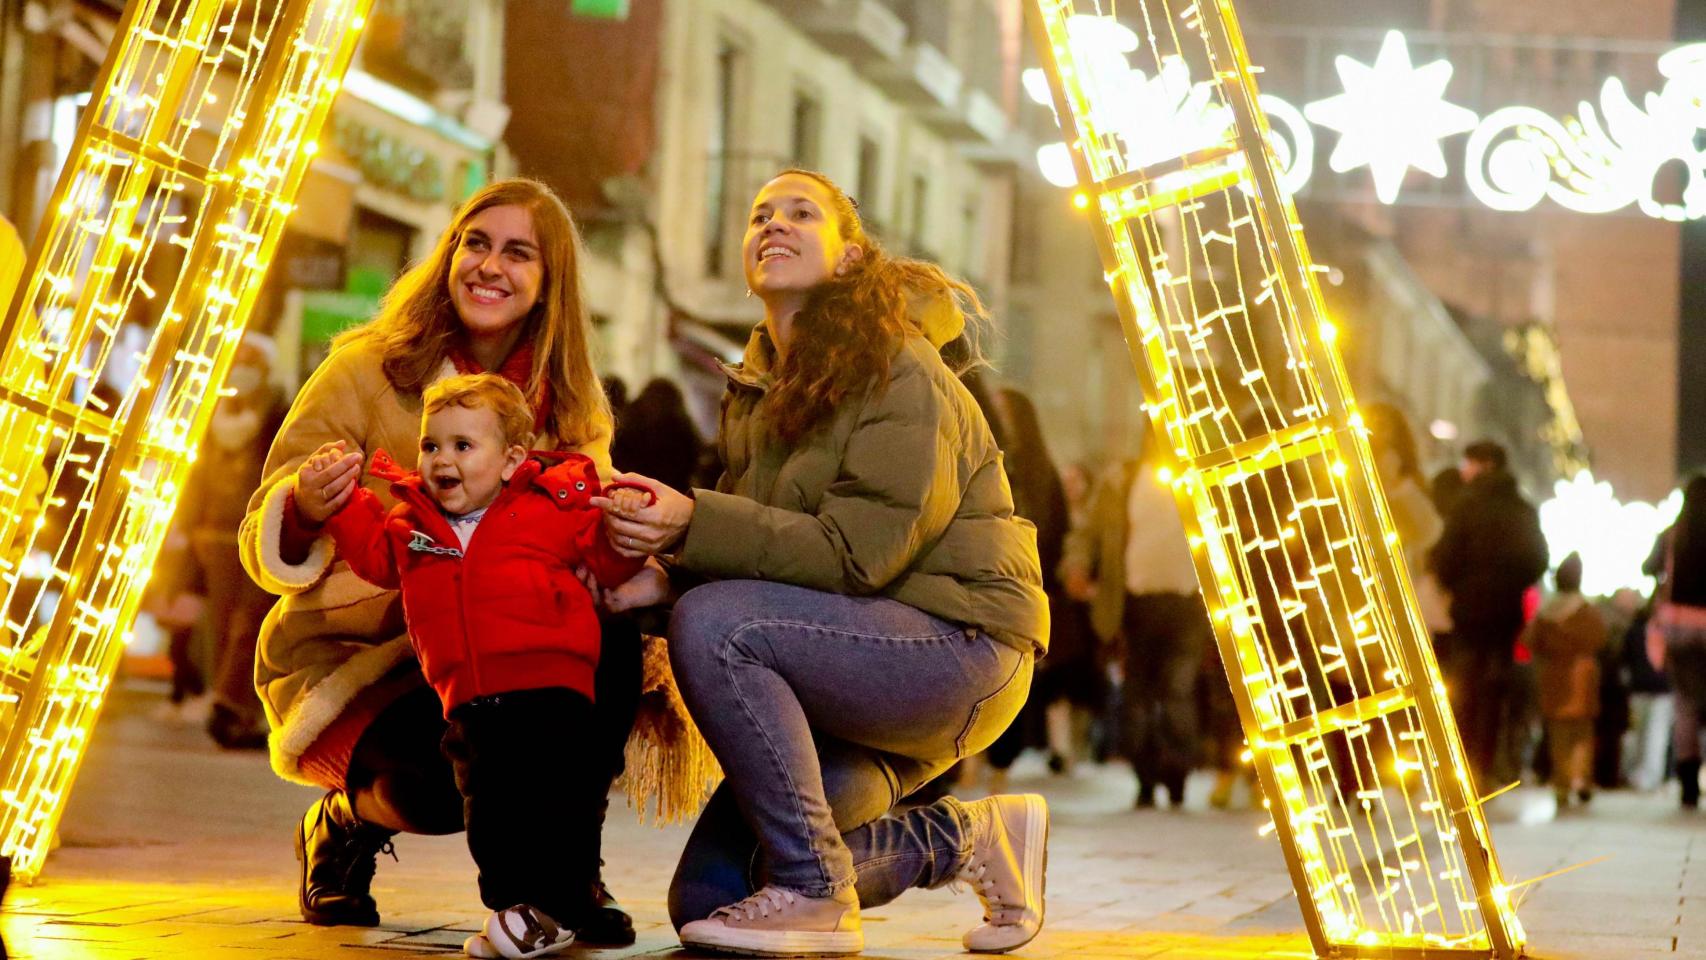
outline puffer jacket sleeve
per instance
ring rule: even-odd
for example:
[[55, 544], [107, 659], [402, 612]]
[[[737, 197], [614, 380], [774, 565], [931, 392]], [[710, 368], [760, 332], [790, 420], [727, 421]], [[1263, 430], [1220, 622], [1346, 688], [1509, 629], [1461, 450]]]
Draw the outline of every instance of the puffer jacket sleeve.
[[357, 487], [350, 501], [327, 521], [325, 529], [336, 545], [338, 552], [358, 576], [374, 585], [393, 590], [400, 588], [400, 577], [393, 543], [387, 531], [387, 512], [376, 496], [368, 489]]
[[367, 348], [358, 344], [335, 351], [310, 378], [298, 395], [268, 454], [260, 486], [251, 497], [239, 533], [239, 554], [245, 569], [260, 587], [279, 596], [300, 593], [314, 586], [331, 567], [334, 552], [330, 538], [323, 535], [316, 540], [305, 559], [298, 563], [287, 562], [282, 552], [285, 512], [291, 508], [298, 467], [322, 444], [343, 439], [348, 450], [367, 454], [367, 411], [375, 390], [386, 385], [364, 382], [358, 354]]
[[969, 477], [961, 475], [959, 452], [967, 442], [967, 430], [952, 401], [922, 369], [899, 370], [887, 389], [868, 399], [848, 439], [837, 479], [825, 491], [814, 514], [773, 507], [733, 494], [700, 490], [681, 556], [682, 566], [710, 577], [763, 579], [849, 595], [870, 595], [880, 592], [944, 532], [954, 517]]

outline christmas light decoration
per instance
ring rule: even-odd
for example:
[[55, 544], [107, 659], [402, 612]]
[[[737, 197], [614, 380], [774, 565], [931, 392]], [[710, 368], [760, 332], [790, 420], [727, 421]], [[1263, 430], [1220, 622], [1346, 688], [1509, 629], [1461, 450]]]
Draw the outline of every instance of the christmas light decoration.
[[[1634, 104], [1617, 78], [1607, 79], [1602, 87], [1598, 112], [1588, 101], [1579, 104], [1579, 117], [1559, 121], [1530, 107], [1505, 107], [1486, 118], [1471, 136], [1467, 149], [1466, 174], [1471, 192], [1494, 209], [1517, 211], [1532, 209], [1544, 198], [1581, 213], [1611, 212], [1635, 204], [1649, 216], [1678, 222], [1706, 217], [1706, 155], [1697, 144], [1697, 136], [1706, 123], [1706, 44], [1693, 44], [1673, 50], [1659, 59], [1658, 68], [1667, 81], [1661, 92], [1647, 94], [1643, 107]], [[1679, 202], [1659, 201], [1653, 191], [1661, 166], [1680, 163], [1686, 175]]]
[[1554, 567], [1573, 551], [1583, 558], [1582, 593], [1596, 597], [1609, 596], [1623, 589], [1634, 590], [1643, 597], [1651, 594], [1655, 581], [1641, 570], [1660, 535], [1674, 522], [1682, 506], [1682, 490], [1675, 490], [1657, 505], [1639, 501], [1625, 502], [1617, 500], [1610, 483], [1597, 480], [1585, 470], [1568, 480], [1555, 481], [1553, 496], [1539, 505], [1539, 518]]
[[[21, 289], [4, 321], [0, 359], [0, 581], [6, 609], [0, 637], [0, 850], [24, 880], [38, 875], [185, 479], [333, 99], [373, 0], [131, 0], [32, 252]], [[114, 378], [111, 371], [129, 366], [135, 376]], [[125, 349], [137, 328], [141, 349]]]
[[1450, 710], [1357, 408], [1335, 345], [1342, 332], [1328, 317], [1290, 196], [1280, 181], [1270, 130], [1230, 0], [1134, 0], [1119, 7], [1138, 44], [1122, 43], [1118, 56], [1140, 58], [1145, 77], [1162, 77], [1174, 57], [1208, 80], [1203, 112], [1220, 109], [1229, 120], [1226, 139], [1182, 153], [1139, 142], [1145, 129], [1103, 119], [1122, 116], [1122, 105], [1102, 98], [1134, 88], [1100, 81], [1121, 72], [1105, 45], [1083, 46], [1084, 26], [1074, 0], [1031, 0], [1026, 9], [1081, 193], [1097, 223], [1098, 247], [1143, 390], [1154, 439], [1169, 460], [1158, 476], [1173, 489], [1255, 767], [1298, 898], [1312, 946], [1322, 957], [1520, 956], [1524, 942]]
[[1338, 131], [1341, 137], [1328, 162], [1334, 171], [1343, 172], [1366, 166], [1371, 170], [1379, 199], [1388, 204], [1395, 202], [1410, 167], [1444, 178], [1448, 168], [1440, 142], [1444, 137], [1472, 130], [1479, 119], [1474, 112], [1446, 101], [1443, 95], [1454, 70], [1449, 62], [1439, 59], [1419, 68], [1413, 66], [1404, 34], [1390, 30], [1372, 67], [1342, 54], [1335, 63], [1346, 93], [1305, 106], [1306, 117], [1318, 124]]
[[[1598, 105], [1581, 101], [1577, 116], [1560, 119], [1528, 106], [1501, 106], [1482, 118], [1444, 98], [1454, 68], [1443, 58], [1415, 68], [1403, 33], [1390, 30], [1372, 66], [1343, 55], [1335, 60], [1346, 93], [1307, 104], [1303, 111], [1271, 93], [1260, 96], [1284, 187], [1293, 194], [1303, 191], [1314, 173], [1315, 138], [1309, 120], [1340, 133], [1329, 166], [1342, 173], [1369, 166], [1381, 202], [1398, 203], [1406, 173], [1412, 167], [1442, 178], [1449, 172], [1442, 141], [1468, 131], [1463, 170], [1470, 195], [1495, 210], [1518, 212], [1533, 209], [1546, 199], [1579, 213], [1610, 213], [1634, 206], [1651, 217], [1676, 221], [1706, 218], [1706, 152], [1696, 142], [1706, 120], [1706, 43], [1678, 47], [1657, 59], [1666, 85], [1636, 105], [1618, 77], [1605, 80]], [[1153, 77], [1139, 69], [1126, 79], [1111, 78], [1108, 51], [1120, 52], [1131, 31], [1110, 18], [1086, 17], [1071, 28], [1102, 53], [1086, 66], [1103, 90], [1122, 84], [1128, 95], [1112, 127], [1148, 120], [1144, 151], [1182, 154], [1228, 128], [1228, 121], [1207, 95], [1209, 82], [1191, 83], [1187, 67], [1165, 62]], [[1076, 182], [1066, 144], [1048, 144], [1038, 150], [1038, 166], [1047, 181], [1069, 188]], [[1661, 201], [1656, 190], [1661, 167], [1679, 163], [1686, 175], [1680, 198]], [[1024, 85], [1034, 101], [1052, 107], [1042, 70], [1029, 70]], [[1170, 109], [1175, 113], [1156, 122], [1157, 112]]]

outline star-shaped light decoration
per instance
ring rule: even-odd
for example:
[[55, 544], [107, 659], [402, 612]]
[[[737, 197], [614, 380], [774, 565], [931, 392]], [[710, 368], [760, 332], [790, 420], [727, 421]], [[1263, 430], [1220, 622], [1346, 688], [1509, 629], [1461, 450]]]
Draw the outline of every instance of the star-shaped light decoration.
[[1439, 142], [1446, 137], [1472, 130], [1479, 121], [1476, 112], [1446, 101], [1443, 94], [1453, 74], [1453, 66], [1444, 59], [1414, 68], [1404, 35], [1396, 30], [1387, 32], [1376, 62], [1371, 67], [1343, 54], [1336, 58], [1336, 66], [1346, 93], [1306, 105], [1305, 112], [1312, 122], [1339, 132], [1341, 137], [1328, 163], [1335, 172], [1346, 172], [1365, 165], [1371, 169], [1379, 199], [1388, 205], [1396, 202], [1409, 167], [1414, 167], [1440, 178], [1447, 173], [1447, 163]]

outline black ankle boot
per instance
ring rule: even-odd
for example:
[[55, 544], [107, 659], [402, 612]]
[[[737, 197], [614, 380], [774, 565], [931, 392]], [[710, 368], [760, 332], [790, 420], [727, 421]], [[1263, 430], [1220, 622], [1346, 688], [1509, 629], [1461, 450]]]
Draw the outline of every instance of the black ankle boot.
[[1700, 806], [1700, 788], [1699, 777], [1701, 766], [1701, 760], [1689, 760], [1678, 762], [1676, 770], [1681, 786], [1681, 807], [1694, 810]]
[[580, 918], [575, 928], [576, 942], [598, 946], [623, 946], [632, 945], [636, 939], [632, 918], [610, 893], [600, 880], [594, 884], [593, 906], [587, 914]]
[[297, 859], [303, 864], [298, 903], [305, 921], [317, 925], [377, 926], [380, 919], [369, 890], [376, 870], [376, 856], [381, 852], [392, 853], [390, 839], [395, 833], [357, 819], [344, 792], [331, 791], [310, 807], [298, 828], [295, 845]]

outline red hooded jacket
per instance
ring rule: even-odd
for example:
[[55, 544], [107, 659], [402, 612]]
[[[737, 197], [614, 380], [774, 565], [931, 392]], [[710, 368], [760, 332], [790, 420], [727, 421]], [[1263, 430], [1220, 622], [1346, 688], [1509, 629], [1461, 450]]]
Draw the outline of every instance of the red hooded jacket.
[[612, 587], [636, 575], [645, 561], [617, 555], [608, 542], [600, 510], [588, 502], [602, 491], [593, 460], [583, 455], [534, 452], [518, 468], [485, 513], [464, 551], [453, 529], [429, 495], [419, 473], [404, 472], [381, 450], [369, 472], [389, 482], [398, 503], [387, 512], [376, 495], [363, 487], [325, 526], [354, 573], [379, 586], [401, 590], [409, 634], [424, 674], [439, 695], [446, 712], [475, 697], [531, 688], [566, 687], [592, 698], [601, 637], [593, 599], [573, 570], [586, 564], [602, 586]]

